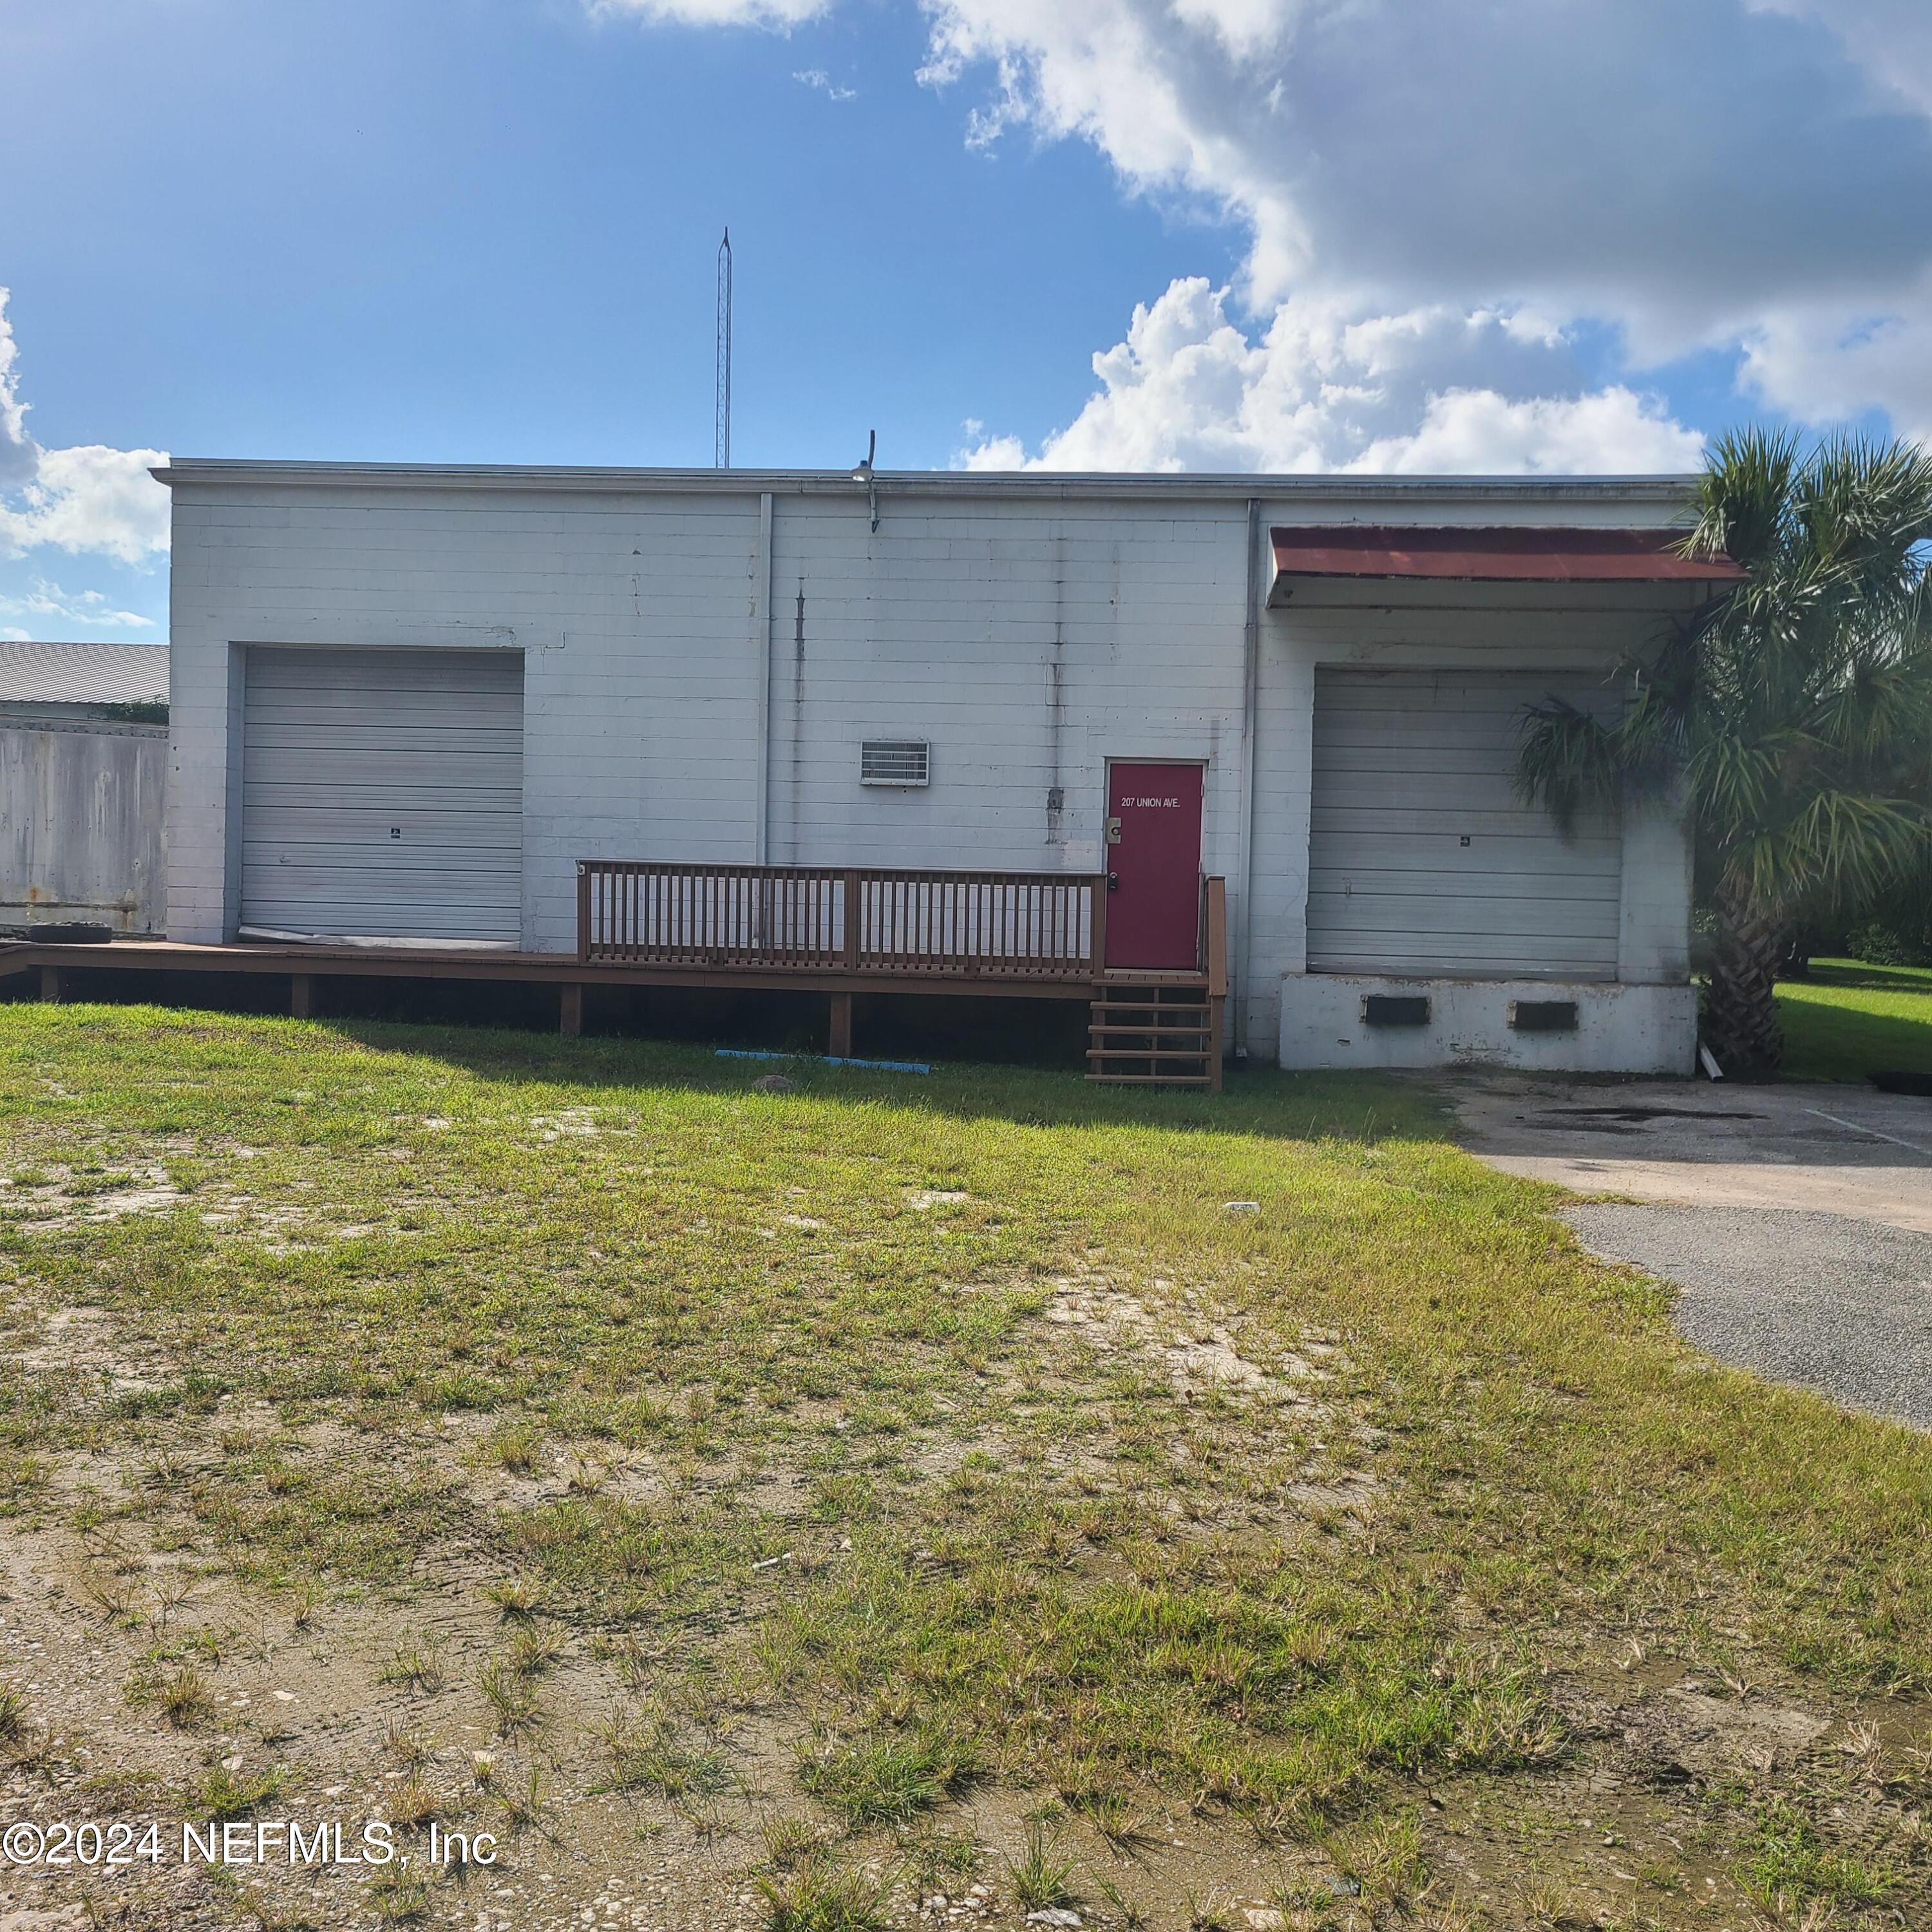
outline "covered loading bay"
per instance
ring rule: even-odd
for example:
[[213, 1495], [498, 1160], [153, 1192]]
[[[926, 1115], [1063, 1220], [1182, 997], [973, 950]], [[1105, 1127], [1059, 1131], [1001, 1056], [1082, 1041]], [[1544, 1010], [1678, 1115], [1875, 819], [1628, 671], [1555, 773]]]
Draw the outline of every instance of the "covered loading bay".
[[1541, 673], [1320, 669], [1316, 673], [1307, 941], [1309, 971], [1424, 977], [1613, 981], [1618, 975], [1622, 841], [1614, 818], [1581, 817], [1566, 839], [1546, 812], [1518, 799], [1510, 779], [1524, 706], [1552, 694], [1598, 712], [1615, 708], [1617, 694], [1600, 680], [1556, 681]]
[[520, 944], [522, 902], [523, 658], [518, 650], [310, 649], [257, 645], [248, 650], [244, 679], [240, 916], [244, 936], [283, 934]]

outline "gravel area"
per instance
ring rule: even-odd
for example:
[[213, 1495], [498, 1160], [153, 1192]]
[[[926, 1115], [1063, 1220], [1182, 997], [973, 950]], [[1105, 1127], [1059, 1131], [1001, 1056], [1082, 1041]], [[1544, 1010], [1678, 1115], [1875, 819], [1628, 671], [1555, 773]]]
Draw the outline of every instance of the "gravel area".
[[1817, 1390], [1848, 1405], [1932, 1430], [1932, 1236], [1841, 1214], [1798, 1210], [1675, 1206], [1582, 1204], [1562, 1210], [1562, 1216], [1593, 1254], [1635, 1265], [1681, 1288], [1676, 1323], [1687, 1338], [1724, 1361]]

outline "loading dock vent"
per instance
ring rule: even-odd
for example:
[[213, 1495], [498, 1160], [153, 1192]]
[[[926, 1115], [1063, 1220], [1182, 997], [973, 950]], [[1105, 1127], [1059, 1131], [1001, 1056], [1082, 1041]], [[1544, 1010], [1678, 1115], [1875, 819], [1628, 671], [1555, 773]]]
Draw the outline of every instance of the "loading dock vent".
[[1427, 996], [1398, 996], [1370, 994], [1364, 996], [1361, 1004], [1361, 1022], [1371, 1027], [1423, 1027], [1430, 1024], [1430, 1003]]
[[1576, 1031], [1578, 1026], [1578, 1006], [1574, 1000], [1513, 1000], [1508, 1006], [1508, 1024], [1513, 1030], [1526, 1032], [1550, 1033]]

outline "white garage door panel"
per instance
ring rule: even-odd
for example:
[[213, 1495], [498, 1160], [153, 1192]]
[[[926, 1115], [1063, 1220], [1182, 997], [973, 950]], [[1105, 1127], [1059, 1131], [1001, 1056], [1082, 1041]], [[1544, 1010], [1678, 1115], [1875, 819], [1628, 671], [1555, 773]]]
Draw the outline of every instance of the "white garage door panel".
[[[398, 811], [465, 815], [476, 812], [503, 812], [520, 824], [521, 792], [520, 785], [479, 786], [373, 782], [336, 784], [330, 794], [338, 808], [387, 817], [391, 823]], [[248, 788], [255, 802], [266, 808], [314, 808], [320, 772], [299, 783], [255, 782]]]
[[405, 714], [383, 718], [365, 718], [351, 723], [320, 713], [309, 719], [257, 722], [256, 742], [261, 747], [288, 750], [292, 755], [312, 751], [319, 737], [326, 734], [331, 749], [345, 755], [387, 755], [394, 751], [399, 725], [429, 740], [424, 748], [444, 757], [456, 755], [497, 758], [513, 772], [520, 754], [520, 733], [494, 728], [442, 725]]
[[[1503, 864], [1489, 871], [1490, 890], [1503, 893], [1515, 889], [1528, 896], [1550, 890], [1562, 892], [1574, 890], [1577, 880], [1616, 879], [1619, 872], [1620, 855], [1613, 844], [1600, 842], [1594, 846], [1565, 848], [1560, 861], [1553, 860], [1540, 843], [1522, 841], [1519, 849], [1508, 852]], [[1404, 842], [1417, 864], [1400, 869], [1405, 891], [1459, 894], [1467, 889], [1459, 874], [1475, 845], [1461, 848], [1458, 835], [1417, 832], [1404, 828]], [[1329, 863], [1355, 878], [1386, 868], [1388, 850], [1385, 835], [1352, 831], [1334, 832], [1328, 840]]]
[[1601, 908], [1580, 899], [1435, 896], [1358, 892], [1353, 896], [1323, 893], [1311, 896], [1311, 908], [1318, 897], [1324, 911], [1338, 920], [1346, 919], [1355, 934], [1402, 936], [1424, 933], [1448, 943], [1535, 937], [1556, 925], [1572, 940], [1614, 940], [1618, 922], [1614, 908], [1606, 916]]
[[1540, 979], [1554, 982], [1598, 982], [1606, 976], [1596, 964], [1594, 948], [1551, 946], [1542, 966], [1533, 974], [1520, 966], [1520, 953], [1506, 941], [1474, 948], [1432, 941], [1426, 951], [1404, 953], [1385, 943], [1357, 961], [1344, 958], [1335, 964], [1314, 970], [1414, 979], [1487, 980]]
[[412, 854], [434, 848], [484, 848], [512, 851], [520, 848], [520, 817], [516, 812], [492, 810], [466, 812], [405, 809], [306, 808], [299, 805], [263, 804], [259, 799], [248, 802], [250, 835], [256, 839], [332, 849], [347, 838], [388, 839], [392, 827], [401, 832], [401, 842]]
[[[1499, 816], [1496, 830], [1518, 838], [1534, 836], [1522, 823], [1522, 808], [1506, 782], [1494, 786], [1485, 778], [1441, 772], [1405, 760], [1399, 772], [1339, 772], [1318, 760], [1313, 767], [1321, 812], [1397, 810], [1492, 813]], [[1408, 782], [1392, 788], [1391, 776]], [[1498, 751], [1495, 755], [1500, 760], [1514, 754]], [[1601, 829], [1584, 826], [1585, 835]]]
[[1584, 818], [1565, 840], [1546, 813], [1518, 800], [1511, 779], [1523, 706], [1556, 692], [1580, 707], [1610, 713], [1618, 698], [1598, 680], [1568, 685], [1534, 674], [1322, 670], [1316, 675], [1307, 934], [1309, 970], [1375, 974], [1610, 980], [1616, 976], [1621, 902], [1622, 836], [1612, 818]]
[[1334, 904], [1338, 915], [1353, 904], [1356, 923], [1366, 929], [1389, 929], [1409, 916], [1428, 922], [1418, 930], [1480, 930], [1485, 922], [1498, 930], [1514, 929], [1513, 922], [1525, 917], [1560, 918], [1566, 928], [1598, 933], [1605, 921], [1614, 928], [1617, 908], [1612, 904], [1606, 916], [1601, 895], [1591, 890], [1592, 882], [1540, 878], [1520, 881], [1500, 878], [1484, 882], [1481, 897], [1472, 896], [1463, 880], [1419, 880], [1412, 876], [1352, 872], [1348, 886], [1318, 886], [1310, 896]]
[[[397, 675], [393, 669], [387, 674], [378, 673], [356, 689], [322, 690], [272, 676], [260, 694], [266, 715], [274, 716], [322, 711], [350, 717], [374, 713], [400, 705], [417, 704], [428, 714], [434, 714], [446, 689], [432, 669], [424, 674]], [[515, 680], [506, 680], [500, 667], [481, 673], [471, 688], [503, 690]], [[475, 659], [482, 654], [470, 651], [461, 654]], [[504, 656], [514, 661], [518, 653], [505, 652]]]
[[521, 653], [515, 650], [359, 650], [272, 646], [258, 656], [274, 657], [260, 684], [262, 689], [314, 690], [304, 665], [322, 657], [358, 660], [358, 674], [354, 685], [320, 688], [325, 698], [340, 691], [415, 690], [429, 694], [447, 694], [452, 664], [459, 659], [467, 662], [463, 681], [471, 688], [504, 691], [521, 688]]
[[[443, 748], [425, 730], [399, 729], [389, 748], [278, 745], [272, 740], [256, 746], [259, 784], [318, 787], [338, 790], [361, 787], [385, 791], [400, 782], [442, 795], [454, 789], [494, 790], [521, 799], [520, 758], [499, 753]], [[314, 735], [325, 740], [332, 735], [326, 726]]]
[[[410, 881], [412, 898], [458, 904], [488, 896], [500, 904], [513, 900], [500, 866], [491, 866], [483, 877], [477, 848], [451, 846], [423, 849], [403, 856], [400, 847], [388, 854], [373, 846], [362, 855], [358, 871], [364, 885], [376, 878], [392, 882]], [[340, 847], [296, 844], [279, 848], [274, 879], [281, 892], [305, 897], [316, 893], [339, 893], [342, 873]], [[486, 850], [482, 856], [487, 861], [494, 855]]]
[[278, 880], [292, 902], [307, 907], [322, 903], [367, 907], [370, 896], [380, 893], [386, 886], [406, 894], [411, 909], [434, 911], [440, 927], [446, 925], [448, 916], [471, 906], [489, 906], [497, 915], [514, 907], [508, 897], [482, 896], [448, 872], [401, 867], [364, 866], [356, 881], [364, 895], [358, 899], [344, 892], [341, 868], [296, 865], [284, 868]]
[[[516, 911], [515, 908], [471, 899], [440, 899], [431, 894], [410, 894], [415, 917], [426, 923], [406, 937], [437, 939], [474, 938], [470, 927], [485, 916], [501, 920]], [[368, 916], [368, 900], [332, 896], [326, 880], [292, 882], [290, 890], [301, 892], [300, 904], [305, 908], [302, 927], [287, 929], [313, 932], [319, 935], [358, 935]], [[399, 889], [413, 882], [400, 879], [395, 882]]]
[[519, 942], [522, 890], [522, 666], [520, 654], [506, 652], [319, 650], [257, 647], [249, 653], [245, 700], [242, 854], [242, 922], [253, 927], [334, 935]]

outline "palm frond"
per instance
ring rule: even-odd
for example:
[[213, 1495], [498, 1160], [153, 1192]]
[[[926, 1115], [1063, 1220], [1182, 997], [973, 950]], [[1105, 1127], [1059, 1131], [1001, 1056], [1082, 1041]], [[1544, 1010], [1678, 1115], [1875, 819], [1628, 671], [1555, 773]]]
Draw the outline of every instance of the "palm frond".
[[1932, 842], [1932, 815], [1918, 802], [1845, 791], [1820, 790], [1783, 827], [1753, 843], [1752, 898], [1762, 903], [1786, 902], [1826, 887], [1835, 894], [1854, 897], [1874, 894], [1910, 874]]
[[1582, 811], [1615, 802], [1622, 774], [1613, 731], [1594, 717], [1563, 700], [1553, 698], [1526, 706], [1520, 724], [1519, 752], [1514, 773], [1516, 790], [1526, 802], [1540, 805], [1547, 810], [1567, 838]]
[[1790, 513], [1792, 487], [1798, 468], [1800, 442], [1794, 433], [1755, 425], [1722, 434], [1712, 446], [1695, 502], [1695, 520], [1681, 548], [1689, 555], [1727, 555], [1750, 571], [1758, 566], [1785, 541]]
[[1932, 458], [1912, 444], [1846, 432], [1822, 443], [1798, 478], [1792, 506], [1805, 550], [1856, 591], [1894, 581], [1912, 549], [1932, 536]]
[[1878, 660], [1854, 660], [1844, 676], [1821, 692], [1811, 709], [1808, 728], [1844, 764], [1874, 771], [1903, 767], [1932, 749], [1932, 651]]
[[1646, 661], [1631, 664], [1632, 696], [1620, 720], [1606, 726], [1553, 699], [1529, 708], [1524, 719], [1515, 778], [1522, 796], [1545, 806], [1567, 831], [1582, 807], [1639, 787], [1677, 787], [1693, 832], [1699, 887], [1730, 908], [1778, 920], [1803, 905], [1843, 902], [1932, 860], [1932, 454], [1906, 442], [1844, 434], [1805, 448], [1791, 432], [1751, 428], [1714, 442], [1682, 549], [1725, 552], [1744, 568], [1744, 581], [1656, 641]]
[[[1686, 765], [1687, 785], [1692, 807], [1701, 818], [1720, 826], [1743, 828], [1764, 824], [1780, 788], [1780, 768], [1775, 748], [1730, 735], [1708, 736], [1694, 747]], [[1736, 835], [1722, 842], [1735, 842]]]

